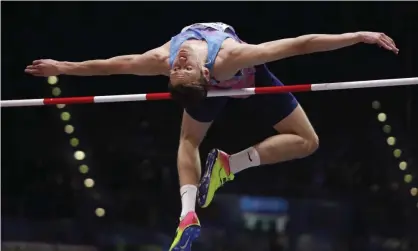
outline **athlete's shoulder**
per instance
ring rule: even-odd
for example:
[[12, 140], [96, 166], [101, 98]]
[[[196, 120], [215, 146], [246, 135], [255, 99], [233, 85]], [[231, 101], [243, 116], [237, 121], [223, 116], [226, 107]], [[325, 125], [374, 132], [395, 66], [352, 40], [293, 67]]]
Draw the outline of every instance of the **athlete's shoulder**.
[[166, 42], [166, 43], [149, 51], [155, 58], [160, 59], [164, 59], [168, 57], [169, 55], [170, 46], [170, 42]]
[[164, 51], [169, 52], [171, 41], [169, 41], [163, 44], [163, 45], [158, 48], [162, 51]]
[[149, 59], [153, 62], [155, 62], [155, 66], [162, 75], [167, 75], [169, 72], [169, 56], [170, 42], [166, 42], [166, 43], [147, 52], [149, 55]]
[[224, 41], [222, 45], [222, 49], [219, 51], [218, 56], [215, 62], [214, 69], [218, 76], [215, 77], [219, 80], [224, 80], [229, 79], [235, 75], [237, 71], [241, 70], [239, 62], [236, 62], [236, 55], [239, 50], [246, 45], [244, 42], [240, 41], [230, 38], [229, 38]]
[[235, 51], [237, 47], [241, 46], [243, 43], [240, 41], [236, 41], [238, 40], [231, 38], [225, 39], [222, 45], [222, 53], [226, 59], [231, 53]]

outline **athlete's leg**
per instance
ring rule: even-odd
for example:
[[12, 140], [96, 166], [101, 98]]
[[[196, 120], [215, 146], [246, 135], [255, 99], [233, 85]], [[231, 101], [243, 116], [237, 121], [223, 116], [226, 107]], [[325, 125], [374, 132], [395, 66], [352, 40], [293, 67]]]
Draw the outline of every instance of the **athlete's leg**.
[[230, 170], [234, 174], [253, 166], [256, 166], [266, 164], [272, 164], [305, 157], [315, 152], [319, 144], [318, 138], [305, 113], [300, 105], [298, 105], [289, 115], [279, 122], [274, 125], [274, 128], [281, 133], [268, 138], [252, 147], [246, 149], [229, 157]]
[[199, 236], [200, 232], [200, 223], [196, 214], [195, 210], [197, 187], [201, 173], [199, 150], [199, 145], [203, 140], [212, 122], [225, 105], [227, 101], [226, 97], [214, 98], [205, 100], [202, 105], [196, 108], [185, 110], [183, 114], [181, 129], [177, 163], [179, 176], [182, 207], [179, 226], [177, 230], [175, 238], [170, 248], [170, 251], [179, 250], [190, 250], [193, 240]]
[[271, 137], [263, 141], [254, 147], [260, 156], [260, 164], [270, 164], [305, 157], [315, 152], [319, 145], [319, 141], [317, 136], [305, 113], [299, 104], [292, 113], [282, 120], [274, 125], [274, 127], [280, 134]]
[[[318, 138], [310, 122], [302, 108], [292, 94], [287, 93], [276, 95], [262, 95], [254, 97], [253, 101], [260, 105], [260, 110], [269, 122], [280, 134], [270, 137], [256, 145], [231, 156], [230, 159], [230, 167], [232, 172], [236, 173], [249, 167], [257, 165], [270, 164], [306, 157], [316, 151], [319, 143]], [[284, 85], [264, 66], [257, 66], [257, 86], [280, 86]], [[255, 159], [259, 158], [259, 163], [252, 161], [248, 158], [248, 154], [253, 154]]]
[[194, 119], [184, 110], [182, 121], [178, 153], [177, 164], [179, 177], [182, 206], [181, 218], [191, 211], [195, 211], [195, 206], [197, 187], [201, 174], [201, 170], [199, 150], [199, 146], [203, 140], [212, 122], [200, 122]]
[[[318, 138], [309, 121], [306, 115], [292, 94], [287, 93], [272, 95], [261, 95], [250, 98], [252, 102], [261, 104], [259, 111], [264, 114], [271, 125], [281, 134], [273, 136], [251, 147], [230, 156], [219, 150], [215, 149], [209, 154], [207, 168], [201, 180], [199, 188], [199, 205], [206, 208], [211, 202], [217, 189], [227, 181], [233, 179], [235, 174], [250, 167], [281, 162], [294, 159], [306, 157], [315, 151], [318, 147]], [[275, 76], [268, 71], [267, 66], [256, 66], [256, 86], [278, 86], [283, 85]]]

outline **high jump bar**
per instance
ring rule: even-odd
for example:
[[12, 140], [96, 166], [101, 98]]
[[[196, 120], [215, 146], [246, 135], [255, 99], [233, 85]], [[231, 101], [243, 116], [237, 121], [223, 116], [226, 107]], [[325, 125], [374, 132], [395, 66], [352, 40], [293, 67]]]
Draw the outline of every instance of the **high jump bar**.
[[[291, 92], [299, 92], [322, 91], [349, 89], [399, 86], [418, 85], [418, 77], [414, 77], [412, 78], [386, 79], [376, 80], [343, 82], [327, 83], [290, 85], [288, 86], [262, 87], [245, 88], [239, 89], [217, 90], [212, 90], [208, 92], [208, 97], [231, 96], [245, 96], [263, 94], [271, 94]], [[74, 104], [97, 103], [106, 103], [123, 102], [136, 101], [159, 100], [166, 100], [171, 98], [169, 93], [149, 93], [145, 94], [114, 95], [98, 96], [88, 96], [72, 97], [54, 98], [32, 99], [10, 100], [0, 100], [0, 107], [12, 107], [35, 106], [62, 104]]]

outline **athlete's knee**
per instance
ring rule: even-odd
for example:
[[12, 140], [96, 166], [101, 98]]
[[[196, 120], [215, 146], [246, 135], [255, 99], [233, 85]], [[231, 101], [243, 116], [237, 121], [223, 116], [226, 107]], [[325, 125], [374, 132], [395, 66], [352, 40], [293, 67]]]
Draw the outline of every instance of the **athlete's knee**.
[[201, 135], [196, 135], [192, 133], [186, 131], [182, 129], [180, 135], [180, 146], [185, 145], [192, 148], [199, 148], [200, 145], [203, 139], [204, 138], [199, 136]]
[[301, 156], [308, 156], [314, 153], [318, 149], [319, 145], [319, 139], [314, 129], [310, 123], [305, 113], [300, 105], [296, 105], [298, 106], [288, 116], [277, 123], [274, 127], [279, 133], [286, 134], [291, 134], [299, 136], [298, 144], [300, 142]]
[[306, 156], [308, 156], [314, 153], [319, 147], [319, 138], [316, 133], [313, 133], [313, 134], [303, 138], [304, 142], [304, 147]]
[[294, 138], [294, 142], [299, 146], [298, 149], [298, 158], [303, 158], [308, 156], [312, 154], [318, 149], [319, 145], [319, 140], [317, 136], [315, 135], [313, 135], [309, 137], [305, 137], [300, 135], [294, 134], [298, 138]]

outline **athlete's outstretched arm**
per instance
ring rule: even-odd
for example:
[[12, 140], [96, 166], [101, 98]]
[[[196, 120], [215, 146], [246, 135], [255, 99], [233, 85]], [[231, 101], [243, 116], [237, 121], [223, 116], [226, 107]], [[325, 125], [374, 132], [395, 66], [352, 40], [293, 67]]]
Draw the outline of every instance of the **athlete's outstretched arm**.
[[168, 70], [168, 66], [165, 61], [168, 53], [164, 53], [164, 47], [160, 47], [141, 54], [119, 56], [106, 59], [91, 60], [80, 62], [73, 62], [59, 61], [48, 59], [35, 60], [32, 64], [26, 67], [25, 72], [37, 76], [43, 76], [70, 75], [83, 76], [106, 75], [122, 74], [145, 75], [164, 75]]
[[228, 63], [234, 64], [238, 68], [244, 68], [298, 55], [308, 54], [317, 52], [321, 52], [334, 50], [360, 43], [376, 44], [397, 54], [399, 51], [392, 39], [383, 33], [367, 32], [358, 32], [354, 33], [346, 33], [337, 35], [317, 34], [306, 35], [293, 38], [283, 39], [264, 43], [256, 45], [246, 44], [236, 44], [230, 51]]

